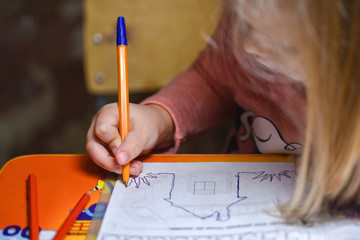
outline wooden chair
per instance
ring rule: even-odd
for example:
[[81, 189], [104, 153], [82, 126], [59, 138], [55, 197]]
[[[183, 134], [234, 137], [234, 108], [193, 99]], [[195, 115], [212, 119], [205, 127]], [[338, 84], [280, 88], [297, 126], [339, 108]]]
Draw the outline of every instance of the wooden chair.
[[99, 96], [104, 95], [117, 95], [116, 42], [116, 22], [118, 16], [124, 16], [126, 22], [128, 41], [129, 81], [129, 93], [153, 92], [157, 90], [170, 81], [177, 73], [187, 68], [196, 57], [198, 53], [206, 44], [206, 37], [211, 36], [217, 21], [219, 13], [220, 0], [158, 0], [154, 1], [142, 0], [84, 0], [84, 64], [86, 87], [91, 94]]

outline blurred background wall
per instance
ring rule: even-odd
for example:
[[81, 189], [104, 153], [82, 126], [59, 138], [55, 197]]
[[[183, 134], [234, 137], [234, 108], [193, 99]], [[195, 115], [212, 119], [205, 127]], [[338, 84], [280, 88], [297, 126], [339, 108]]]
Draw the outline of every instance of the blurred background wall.
[[83, 66], [82, 28], [83, 24], [83, 2], [79, 0], [0, 0], [0, 131], [0, 160], [2, 164], [11, 158], [25, 154], [44, 153], [84, 153], [85, 133], [93, 111], [93, 98], [85, 89]]
[[[89, 90], [88, 83], [89, 79], [97, 79], [89, 76], [86, 61], [94, 55], [87, 56], [88, 47], [84, 48], [87, 34], [85, 31], [86, 25], [92, 15], [87, 15], [89, 1], [104, 3], [107, 1], [89, 0], [0, 0], [0, 167], [7, 161], [15, 157], [27, 154], [65, 153], [85, 153], [85, 136], [93, 115], [102, 104], [117, 100], [114, 92], [107, 90], [106, 94], [99, 93]], [[211, 153], [218, 152], [224, 141], [222, 137], [229, 127], [225, 125], [191, 141], [181, 149], [180, 153]], [[136, 90], [130, 92], [130, 101], [138, 102], [156, 91], [160, 86], [155, 84], [154, 88], [139, 88], [137, 84]], [[141, 4], [140, 0], [116, 0], [128, 5], [135, 12], [133, 3]], [[166, 21], [169, 16], [168, 12], [155, 12], [160, 18], [159, 22]], [[95, 43], [94, 48], [99, 46], [95, 34], [87, 31], [91, 35], [90, 44]], [[107, 57], [97, 56], [99, 62], [109, 61], [109, 66], [113, 65], [113, 61]], [[196, 13], [203, 8], [202, 2], [197, 8], [186, 11]], [[111, 45], [116, 33], [104, 39]], [[131, 53], [130, 41], [129, 46], [129, 57]], [[142, 0], [151, 5], [151, 1]], [[145, 6], [142, 10], [148, 10]], [[201, 14], [201, 18], [207, 17]], [[177, 53], [169, 53], [170, 56]]]

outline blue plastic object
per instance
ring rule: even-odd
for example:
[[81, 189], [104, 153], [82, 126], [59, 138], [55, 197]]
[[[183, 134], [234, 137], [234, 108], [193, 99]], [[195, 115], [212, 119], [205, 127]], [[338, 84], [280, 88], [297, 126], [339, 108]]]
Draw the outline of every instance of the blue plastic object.
[[124, 17], [118, 17], [117, 26], [117, 38], [116, 43], [117, 41], [117, 46], [122, 45], [127, 45], [127, 39], [126, 34], [125, 21]]

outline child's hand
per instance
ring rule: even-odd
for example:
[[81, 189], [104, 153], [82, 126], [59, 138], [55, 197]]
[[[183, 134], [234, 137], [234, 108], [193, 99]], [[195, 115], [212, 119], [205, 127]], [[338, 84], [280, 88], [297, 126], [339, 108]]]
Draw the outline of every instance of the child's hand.
[[[92, 160], [97, 164], [107, 170], [113, 172], [120, 174], [122, 170], [121, 166], [136, 158], [138, 155], [150, 152], [156, 146], [166, 147], [172, 144], [172, 137], [174, 130], [174, 126], [171, 118], [168, 112], [160, 106], [152, 104], [148, 105], [130, 104], [130, 131], [126, 136], [125, 140], [122, 144], [118, 128], [119, 120], [119, 115], [117, 102], [107, 105], [100, 109], [98, 113], [93, 118], [87, 134], [86, 143], [86, 150]], [[130, 174], [136, 176], [142, 171], [142, 162], [135, 160], [131, 162]]]

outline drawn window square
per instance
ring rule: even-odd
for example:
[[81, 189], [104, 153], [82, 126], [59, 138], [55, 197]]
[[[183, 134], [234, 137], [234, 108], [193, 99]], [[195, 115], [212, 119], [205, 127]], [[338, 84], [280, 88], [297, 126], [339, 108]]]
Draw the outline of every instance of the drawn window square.
[[193, 194], [196, 195], [211, 195], [215, 194], [215, 181], [195, 181], [194, 184]]

